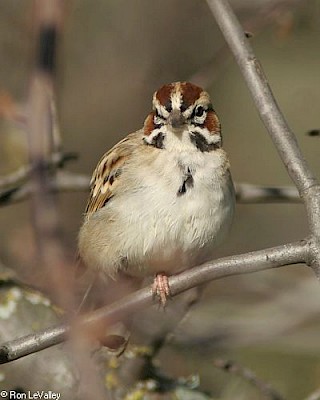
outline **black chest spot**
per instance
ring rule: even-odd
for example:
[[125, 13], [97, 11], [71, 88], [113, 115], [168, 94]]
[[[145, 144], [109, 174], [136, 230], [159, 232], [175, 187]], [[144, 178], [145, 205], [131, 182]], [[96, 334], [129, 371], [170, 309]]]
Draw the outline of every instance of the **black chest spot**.
[[177, 196], [180, 196], [184, 194], [190, 189], [193, 187], [194, 181], [190, 168], [188, 167], [184, 173], [182, 183], [177, 192]]

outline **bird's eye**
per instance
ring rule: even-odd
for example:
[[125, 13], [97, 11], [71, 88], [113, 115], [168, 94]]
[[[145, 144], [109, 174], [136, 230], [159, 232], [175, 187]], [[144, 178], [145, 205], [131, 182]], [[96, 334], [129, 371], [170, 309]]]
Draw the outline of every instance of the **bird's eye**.
[[204, 114], [205, 110], [202, 106], [198, 106], [195, 111], [195, 115], [196, 117], [200, 117]]

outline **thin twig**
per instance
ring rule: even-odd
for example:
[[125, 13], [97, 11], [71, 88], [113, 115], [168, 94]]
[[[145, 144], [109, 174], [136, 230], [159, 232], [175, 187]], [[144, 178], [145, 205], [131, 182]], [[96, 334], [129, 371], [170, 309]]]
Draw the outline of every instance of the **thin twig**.
[[263, 394], [267, 398], [273, 400], [284, 400], [284, 397], [277, 392], [270, 384], [263, 381], [257, 377], [255, 373], [251, 370], [236, 363], [228, 360], [216, 359], [213, 363], [215, 367], [227, 372], [238, 375], [243, 379], [251, 384]]
[[[32, 165], [28, 164], [19, 168], [20, 169], [1, 177], [0, 175], [0, 190], [6, 189], [10, 186], [16, 186], [20, 185], [24, 182], [29, 180], [32, 172]], [[65, 153], [60, 151], [58, 152], [53, 152], [50, 158], [44, 167], [51, 171], [60, 168], [64, 166], [66, 162], [76, 159], [77, 155], [74, 153]]]
[[[244, 274], [300, 263], [305, 263], [308, 256], [310, 245], [309, 241], [304, 240], [267, 249], [226, 257], [209, 262], [169, 278], [171, 296], [175, 296], [189, 289], [210, 281], [234, 275]], [[12, 361], [24, 356], [57, 344], [65, 340], [70, 332], [70, 328], [67, 324], [50, 328], [3, 344], [0, 348], [0, 363], [4, 363]], [[91, 326], [100, 323], [108, 325], [122, 319], [126, 316], [144, 307], [152, 305], [153, 299], [152, 292], [149, 286], [127, 296], [113, 304], [99, 309], [81, 319], [80, 323], [85, 326]]]
[[16, 185], [27, 179], [30, 175], [32, 170], [31, 165], [27, 165], [25, 166], [19, 168], [19, 169], [12, 173], [8, 174], [5, 176], [0, 177], [0, 188], [2, 189], [12, 185]]
[[297, 189], [293, 186], [287, 186], [269, 187], [260, 185], [256, 185], [245, 183], [240, 183], [235, 185], [236, 187], [236, 198], [238, 203], [245, 204], [270, 203], [301, 203], [302, 201], [300, 197]]
[[[90, 177], [86, 175], [68, 172], [69, 171], [59, 171], [54, 179], [50, 179], [48, 183], [50, 189], [53, 193], [68, 192], [87, 192], [89, 189]], [[4, 190], [0, 191], [0, 206], [10, 205], [19, 202], [26, 200], [32, 195], [33, 191], [33, 187], [31, 182], [26, 182], [21, 185], [17, 186]]]

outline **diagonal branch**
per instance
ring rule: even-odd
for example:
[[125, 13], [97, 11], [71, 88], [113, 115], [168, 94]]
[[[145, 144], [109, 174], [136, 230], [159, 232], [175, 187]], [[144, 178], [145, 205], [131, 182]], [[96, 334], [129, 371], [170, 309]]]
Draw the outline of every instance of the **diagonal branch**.
[[260, 63], [256, 57], [248, 40], [239, 22], [227, 0], [206, 0], [239, 66], [263, 122], [277, 149], [282, 160], [285, 165], [290, 176], [295, 183], [300, 193], [303, 194], [303, 192], [316, 184], [316, 179], [310, 170], [303, 156], [293, 133], [287, 123], [277, 104]]
[[[297, 242], [287, 244], [271, 248], [218, 259], [204, 264], [176, 275], [169, 278], [171, 296], [175, 296], [187, 290], [210, 281], [223, 278], [228, 276], [244, 274], [300, 263], [305, 263], [308, 258], [310, 243], [306, 240], [302, 240]], [[71, 327], [67, 324], [49, 328], [44, 330], [3, 344], [0, 348], [0, 363], [6, 363], [57, 344], [66, 340], [71, 331]], [[85, 316], [77, 323], [89, 328], [98, 324], [102, 324], [107, 325], [123, 319], [124, 317], [152, 304], [153, 299], [150, 287], [146, 287], [129, 295], [118, 301], [112, 304], [99, 309], [92, 313]]]
[[227, 0], [206, 0], [239, 66], [257, 108], [260, 116], [291, 178], [294, 182], [304, 202], [307, 212], [309, 227], [312, 234], [313, 245], [310, 263], [319, 277], [320, 275], [320, 186], [302, 154], [295, 137], [288, 125], [274, 97], [260, 63], [256, 57], [248, 40], [239, 22]]

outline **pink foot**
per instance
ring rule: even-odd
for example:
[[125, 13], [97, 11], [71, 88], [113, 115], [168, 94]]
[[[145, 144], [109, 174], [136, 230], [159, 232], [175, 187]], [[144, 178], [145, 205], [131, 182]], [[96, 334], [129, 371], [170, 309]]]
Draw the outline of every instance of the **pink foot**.
[[165, 273], [157, 273], [152, 287], [152, 293], [153, 295], [158, 297], [161, 305], [165, 307], [167, 299], [170, 295], [170, 291], [168, 277]]

